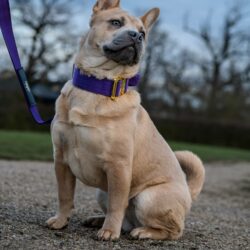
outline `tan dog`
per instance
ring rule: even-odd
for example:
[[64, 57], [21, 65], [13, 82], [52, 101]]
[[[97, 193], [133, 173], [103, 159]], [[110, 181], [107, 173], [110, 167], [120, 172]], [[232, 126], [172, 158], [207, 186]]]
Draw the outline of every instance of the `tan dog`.
[[[186, 215], [190, 209], [192, 200], [200, 193], [204, 180], [204, 168], [198, 157], [189, 152], [173, 152], [157, 130], [145, 110], [140, 104], [140, 95], [135, 91], [129, 91], [124, 95], [119, 97], [114, 101], [107, 97], [76, 89], [70, 80], [64, 87], [56, 104], [56, 114], [51, 129], [54, 148], [54, 157], [59, 195], [59, 210], [56, 216], [49, 219], [47, 223], [51, 229], [60, 229], [67, 225], [72, 211], [76, 178], [88, 185], [99, 188], [97, 199], [106, 216], [100, 217], [90, 217], [84, 224], [91, 226], [102, 226], [98, 233], [98, 238], [103, 240], [116, 239], [120, 236], [121, 228], [131, 232], [132, 237], [136, 238], [167, 239], [178, 239], [182, 234]], [[140, 59], [143, 53], [149, 30], [157, 19], [159, 14], [159, 8], [152, 9], [140, 18], [133, 17], [119, 7], [119, 0], [98, 0], [94, 7], [89, 31], [81, 43], [81, 47], [76, 59], [76, 66], [83, 72], [99, 79], [107, 78], [112, 79], [119, 77], [128, 78], [132, 77], [138, 72]]]

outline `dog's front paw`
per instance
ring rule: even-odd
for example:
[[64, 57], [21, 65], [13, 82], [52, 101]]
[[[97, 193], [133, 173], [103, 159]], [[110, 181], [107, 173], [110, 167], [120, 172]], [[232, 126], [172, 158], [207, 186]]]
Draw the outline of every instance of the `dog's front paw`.
[[100, 229], [97, 235], [98, 239], [100, 240], [107, 241], [111, 240], [113, 241], [118, 239], [120, 235], [120, 232], [118, 232], [118, 233], [112, 230], [108, 229], [107, 229], [101, 228], [103, 229]]
[[61, 229], [67, 226], [68, 224], [69, 218], [64, 216], [57, 215], [53, 217], [52, 217], [46, 221], [47, 226], [52, 229]]

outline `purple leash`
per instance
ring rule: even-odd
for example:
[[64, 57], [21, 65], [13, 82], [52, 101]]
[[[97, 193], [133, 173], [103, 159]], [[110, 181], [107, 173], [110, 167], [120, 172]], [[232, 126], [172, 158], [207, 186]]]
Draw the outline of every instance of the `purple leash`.
[[16, 73], [21, 86], [23, 92], [29, 109], [32, 115], [32, 116], [37, 123], [41, 125], [46, 124], [50, 124], [52, 120], [52, 119], [45, 121], [42, 119], [39, 113], [36, 102], [32, 93], [30, 89], [26, 74], [21, 64], [17, 48], [13, 31], [12, 27], [11, 16], [10, 11], [9, 0], [0, 0], [0, 26], [5, 42], [7, 48], [13, 64]]

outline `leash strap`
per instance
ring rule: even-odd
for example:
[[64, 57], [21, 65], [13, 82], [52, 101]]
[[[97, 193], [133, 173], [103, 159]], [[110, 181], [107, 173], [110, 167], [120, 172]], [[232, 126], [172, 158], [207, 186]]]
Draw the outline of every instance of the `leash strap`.
[[39, 125], [48, 124], [52, 121], [52, 119], [45, 121], [42, 119], [38, 110], [36, 102], [29, 86], [29, 85], [26, 74], [21, 64], [20, 59], [17, 48], [13, 31], [10, 11], [9, 0], [0, 0], [0, 26], [6, 46], [8, 50], [11, 59], [17, 76], [21, 86], [24, 95], [30, 112], [31, 112], [33, 118]]

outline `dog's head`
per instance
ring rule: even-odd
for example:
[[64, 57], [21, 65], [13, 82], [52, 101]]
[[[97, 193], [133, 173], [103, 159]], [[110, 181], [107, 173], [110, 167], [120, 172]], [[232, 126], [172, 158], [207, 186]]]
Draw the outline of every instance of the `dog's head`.
[[157, 19], [159, 15], [159, 9], [155, 8], [149, 11], [143, 16], [139, 18], [130, 15], [125, 11], [120, 8], [120, 0], [98, 0], [93, 8], [93, 12], [90, 24], [90, 29], [81, 46], [82, 54], [81, 60], [85, 61], [84, 56], [88, 62], [82, 65], [85, 70], [89, 71], [94, 68], [102, 71], [102, 75], [105, 70], [110, 71], [114, 70], [114, 75], [121, 74], [126, 75], [129, 71], [132, 74], [137, 73], [133, 71], [138, 71], [140, 60], [144, 52], [148, 35], [150, 29]]

